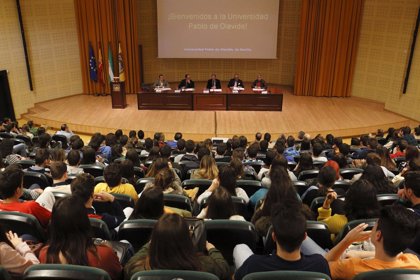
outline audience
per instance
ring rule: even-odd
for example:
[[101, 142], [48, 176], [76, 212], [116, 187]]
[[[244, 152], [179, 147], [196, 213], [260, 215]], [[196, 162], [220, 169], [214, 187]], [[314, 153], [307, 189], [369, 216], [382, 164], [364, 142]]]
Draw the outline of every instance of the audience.
[[217, 178], [219, 172], [214, 158], [209, 155], [204, 155], [200, 162], [200, 168], [198, 169], [194, 169], [192, 173], [191, 174], [191, 179], [205, 179], [212, 180], [216, 178]]
[[161, 189], [157, 188], [148, 188], [143, 191], [140, 197], [135, 206], [134, 210], [128, 219], [158, 219], [165, 213], [173, 213], [167, 210], [164, 206], [163, 193]]

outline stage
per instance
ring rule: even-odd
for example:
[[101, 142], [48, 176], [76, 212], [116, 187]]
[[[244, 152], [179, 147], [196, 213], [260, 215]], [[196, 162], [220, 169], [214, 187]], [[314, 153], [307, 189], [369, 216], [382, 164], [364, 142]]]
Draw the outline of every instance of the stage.
[[124, 109], [111, 109], [111, 96], [77, 95], [65, 98], [38, 103], [21, 117], [25, 120], [32, 120], [38, 125], [46, 125], [51, 128], [58, 129], [62, 123], [67, 123], [74, 132], [85, 134], [91, 134], [98, 132], [105, 134], [120, 128], [126, 133], [130, 130], [143, 130], [148, 138], [158, 131], [165, 133], [167, 139], [172, 139], [174, 133], [178, 131], [182, 132], [185, 139], [201, 140], [212, 137], [230, 137], [235, 134], [248, 136], [249, 141], [253, 139], [256, 132], [270, 132], [274, 138], [283, 133], [295, 135], [302, 130], [314, 136], [319, 133], [324, 134], [331, 133], [336, 136], [348, 137], [376, 131], [378, 128], [399, 127], [407, 125], [418, 125], [409, 119], [385, 110], [383, 104], [353, 97], [349, 98], [331, 98], [301, 97], [285, 92], [283, 96], [283, 112], [247, 111], [189, 111], [137, 110], [137, 95], [128, 93], [127, 98], [128, 107]]

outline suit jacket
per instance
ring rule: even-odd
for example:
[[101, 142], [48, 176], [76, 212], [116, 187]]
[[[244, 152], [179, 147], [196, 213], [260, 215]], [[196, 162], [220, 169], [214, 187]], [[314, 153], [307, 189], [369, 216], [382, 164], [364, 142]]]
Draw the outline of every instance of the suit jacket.
[[[211, 89], [213, 85], [213, 80], [211, 79], [209, 79], [207, 83], [207, 87], [205, 88], [210, 89]], [[215, 79], [216, 89], [221, 89], [221, 83], [219, 79]]]
[[187, 83], [186, 79], [185, 79], [181, 80], [181, 81], [178, 86], [178, 89], [185, 88], [192, 88], [196, 87], [194, 85], [194, 81], [190, 80], [190, 83]]
[[[231, 79], [228, 84], [228, 87], [234, 87], [235, 83], [235, 79]], [[237, 82], [237, 87], [244, 87], [244, 85], [242, 81], [243, 80], [238, 79]]]
[[152, 85], [155, 87], [163, 86], [164, 87], [168, 88], [169, 86], [169, 84], [166, 80], [162, 81], [162, 85], [159, 84], [161, 83], [160, 80], [156, 80], [154, 84]]
[[[266, 88], [266, 84], [265, 80], [261, 79], [259, 82], [260, 82], [260, 87], [262, 88]], [[252, 85], [253, 89], [254, 88], [256, 87], [258, 83], [258, 80], [255, 80]]]

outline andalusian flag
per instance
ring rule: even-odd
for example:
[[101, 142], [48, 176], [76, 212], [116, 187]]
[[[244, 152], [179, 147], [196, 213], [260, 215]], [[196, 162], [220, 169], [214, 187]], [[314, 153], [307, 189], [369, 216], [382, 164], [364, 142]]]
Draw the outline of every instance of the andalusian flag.
[[94, 53], [94, 51], [90, 42], [89, 43], [89, 64], [90, 78], [91, 80], [96, 82], [97, 80], [97, 74], [96, 59]]
[[101, 44], [99, 42], [98, 53], [98, 65], [97, 69], [98, 79], [99, 83], [104, 84], [105, 84], [104, 74], [103, 69], [102, 52], [101, 48]]
[[119, 80], [120, 82], [124, 82], [125, 80], [125, 76], [124, 65], [122, 55], [121, 46], [119, 42], [118, 48], [119, 46], [118, 55], [119, 71]]
[[113, 64], [113, 60], [112, 51], [110, 43], [108, 45], [108, 70], [109, 78], [110, 82], [114, 81]]

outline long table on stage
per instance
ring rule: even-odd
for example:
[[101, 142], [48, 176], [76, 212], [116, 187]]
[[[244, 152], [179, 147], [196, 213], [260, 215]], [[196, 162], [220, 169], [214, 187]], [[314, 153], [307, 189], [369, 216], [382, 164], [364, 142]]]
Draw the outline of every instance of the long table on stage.
[[174, 91], [153, 92], [147, 91], [137, 93], [138, 107], [139, 110], [224, 110], [247, 111], [282, 111], [283, 95], [280, 90], [272, 90], [265, 94], [259, 92], [255, 92], [250, 89], [241, 91], [238, 93], [233, 93], [229, 88], [220, 92], [208, 92], [210, 93], [184, 91], [177, 93]]

